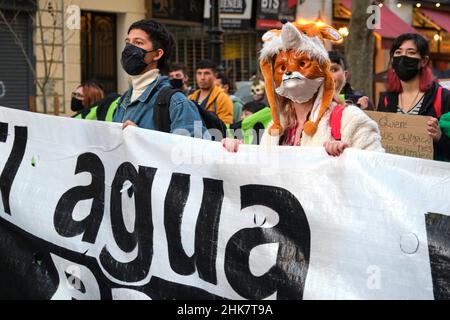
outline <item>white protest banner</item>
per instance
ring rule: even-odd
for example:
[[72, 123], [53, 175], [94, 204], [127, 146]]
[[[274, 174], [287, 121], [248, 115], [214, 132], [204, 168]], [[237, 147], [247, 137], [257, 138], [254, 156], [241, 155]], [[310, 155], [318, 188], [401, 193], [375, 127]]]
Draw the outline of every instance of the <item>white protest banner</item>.
[[347, 149], [341, 157], [329, 157], [322, 148], [276, 147], [267, 150], [256, 146], [243, 146], [237, 154], [225, 152], [220, 143], [150, 131], [132, 127], [122, 130], [121, 125], [63, 118], [0, 108], [0, 291], [1, 298], [80, 299], [422, 299], [449, 299], [450, 285], [449, 251], [450, 199], [450, 164], [386, 154]]

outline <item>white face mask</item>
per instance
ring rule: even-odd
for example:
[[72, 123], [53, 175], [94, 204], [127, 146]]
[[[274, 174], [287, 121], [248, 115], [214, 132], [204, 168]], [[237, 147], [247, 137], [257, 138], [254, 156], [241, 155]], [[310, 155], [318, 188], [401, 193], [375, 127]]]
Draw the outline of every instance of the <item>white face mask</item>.
[[297, 103], [304, 103], [308, 101], [315, 95], [325, 79], [323, 77], [317, 78], [312, 80], [305, 77], [299, 72], [296, 71], [289, 75], [284, 74], [282, 78], [282, 82], [280, 86], [276, 89], [276, 93]]

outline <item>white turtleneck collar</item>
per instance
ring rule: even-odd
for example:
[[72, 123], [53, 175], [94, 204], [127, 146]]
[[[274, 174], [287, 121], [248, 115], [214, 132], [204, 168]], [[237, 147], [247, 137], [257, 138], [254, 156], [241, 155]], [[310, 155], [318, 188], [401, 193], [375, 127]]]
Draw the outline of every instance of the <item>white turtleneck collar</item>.
[[131, 102], [133, 102], [138, 99], [147, 88], [150, 84], [156, 80], [159, 74], [159, 69], [153, 69], [143, 74], [135, 76], [131, 76], [132, 84], [132, 89], [133, 87], [131, 98]]

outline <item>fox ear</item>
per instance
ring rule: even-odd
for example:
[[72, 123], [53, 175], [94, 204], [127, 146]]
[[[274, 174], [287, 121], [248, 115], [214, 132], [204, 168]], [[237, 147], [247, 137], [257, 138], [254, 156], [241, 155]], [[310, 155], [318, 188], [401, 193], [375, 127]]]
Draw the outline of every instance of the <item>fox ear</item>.
[[338, 41], [342, 39], [342, 38], [338, 31], [333, 28], [329, 26], [324, 26], [324, 27], [320, 29], [320, 32], [323, 38], [323, 39], [327, 39], [333, 41]]
[[267, 42], [272, 40], [273, 39], [277, 37], [279, 37], [281, 30], [273, 29], [268, 31], [262, 36], [262, 38], [263, 42]]

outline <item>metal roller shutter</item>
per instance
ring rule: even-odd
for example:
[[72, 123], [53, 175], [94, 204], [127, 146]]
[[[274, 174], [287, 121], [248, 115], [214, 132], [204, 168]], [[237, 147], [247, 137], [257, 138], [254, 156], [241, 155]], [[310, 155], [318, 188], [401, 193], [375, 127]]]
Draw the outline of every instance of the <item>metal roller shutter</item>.
[[[261, 36], [254, 31], [228, 31], [223, 34], [224, 42], [222, 46], [222, 62], [227, 74], [234, 83], [238, 81], [248, 81], [253, 72], [257, 71], [258, 65], [258, 52], [257, 43]], [[196, 86], [195, 76], [196, 66], [199, 61], [203, 59], [210, 59], [210, 51], [206, 29], [190, 27], [186, 28], [170, 27], [170, 31], [175, 35], [175, 48], [172, 54], [171, 61], [182, 63], [186, 66], [186, 71], [190, 79], [190, 85]]]
[[[34, 94], [32, 87], [32, 79], [30, 70], [24, 57], [21, 50], [14, 40], [14, 38], [4, 23], [0, 21], [0, 105], [3, 106], [25, 110], [29, 110], [29, 96]], [[31, 50], [32, 41], [31, 43], [32, 31], [28, 14], [22, 13], [15, 18], [13, 27], [19, 37], [23, 42], [25, 50], [29, 53]], [[7, 19], [11, 19], [14, 15], [10, 12], [6, 12]]]
[[196, 88], [196, 78], [195, 76], [196, 66], [199, 61], [205, 59], [209, 59], [209, 51], [207, 34], [200, 28], [187, 28], [173, 27], [169, 30], [174, 34], [175, 40], [174, 52], [172, 53], [171, 60], [175, 62], [182, 63], [185, 65], [187, 73], [189, 77], [189, 84]]
[[227, 32], [223, 34], [224, 43], [222, 46], [222, 60], [224, 64], [224, 67], [229, 77], [234, 83], [238, 81], [247, 81], [250, 79], [252, 72], [256, 72], [257, 64], [257, 57], [256, 36], [255, 32], [244, 32], [239, 31], [235, 32]]

